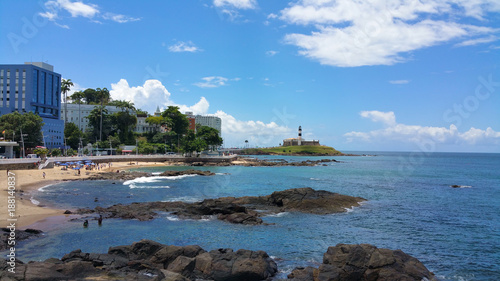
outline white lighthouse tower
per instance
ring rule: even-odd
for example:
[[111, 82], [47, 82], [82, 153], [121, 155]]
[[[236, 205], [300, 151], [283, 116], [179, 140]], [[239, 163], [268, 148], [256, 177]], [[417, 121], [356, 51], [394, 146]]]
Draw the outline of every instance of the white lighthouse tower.
[[302, 131], [301, 126], [299, 126], [298, 131], [298, 146], [301, 146], [302, 138]]

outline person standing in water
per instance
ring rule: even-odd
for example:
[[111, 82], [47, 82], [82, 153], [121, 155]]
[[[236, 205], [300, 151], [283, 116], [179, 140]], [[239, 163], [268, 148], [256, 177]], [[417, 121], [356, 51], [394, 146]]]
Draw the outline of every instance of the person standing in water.
[[85, 220], [83, 224], [84, 228], [87, 228], [88, 226], [88, 220]]
[[98, 225], [101, 226], [102, 224], [102, 222], [103, 218], [101, 214], [100, 217], [98, 219]]

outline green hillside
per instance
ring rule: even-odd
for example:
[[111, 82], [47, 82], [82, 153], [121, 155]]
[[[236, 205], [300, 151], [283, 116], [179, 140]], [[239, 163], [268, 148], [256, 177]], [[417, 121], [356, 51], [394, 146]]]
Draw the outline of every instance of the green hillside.
[[240, 154], [247, 155], [302, 155], [307, 156], [305, 155], [315, 156], [313, 155], [322, 156], [332, 156], [343, 155], [343, 153], [334, 149], [334, 148], [326, 146], [279, 146], [281, 147], [263, 148], [251, 148], [243, 150]]

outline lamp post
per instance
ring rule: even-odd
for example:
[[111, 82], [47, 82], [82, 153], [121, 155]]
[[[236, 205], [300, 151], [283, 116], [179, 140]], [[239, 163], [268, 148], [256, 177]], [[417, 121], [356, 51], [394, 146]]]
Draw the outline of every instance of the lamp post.
[[138, 139], [136, 139], [136, 156], [138, 156]]

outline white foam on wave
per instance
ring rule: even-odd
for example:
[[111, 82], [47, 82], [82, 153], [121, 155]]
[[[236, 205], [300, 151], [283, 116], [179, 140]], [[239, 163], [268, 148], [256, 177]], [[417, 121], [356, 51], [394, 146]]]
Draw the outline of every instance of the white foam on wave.
[[184, 196], [182, 197], [177, 197], [165, 200], [160, 201], [163, 202], [176, 202], [178, 201], [183, 202], [187, 202], [189, 203], [202, 201], [204, 199], [194, 197]]
[[[138, 188], [136, 184], [149, 183], [153, 183], [160, 182], [166, 180], [176, 180], [188, 177], [197, 176], [193, 174], [189, 175], [171, 176], [160, 176], [144, 177], [140, 177], [132, 180], [128, 180], [123, 183], [123, 185], [128, 185], [132, 188], [135, 188], [131, 186], [134, 185], [136, 189], [137, 188]], [[162, 187], [144, 187], [147, 188], [162, 188]], [[168, 186], [164, 186], [163, 188], [170, 188]]]
[[151, 174], [155, 176], [159, 176], [162, 172], [155, 172], [151, 173]]
[[167, 220], [172, 221], [179, 221], [181, 220], [177, 217], [173, 216], [167, 216], [167, 218], [166, 216]]
[[31, 203], [35, 205], [39, 205], [40, 203], [40, 202], [32, 197], [30, 199]]
[[310, 180], [320, 181], [319, 180], [321, 179], [317, 178], [310, 178]]
[[38, 191], [43, 192], [47, 191], [45, 189], [54, 185], [55, 184], [50, 184], [39, 188]]
[[267, 215], [267, 217], [282, 217], [288, 214], [288, 212], [281, 212], [279, 213]]
[[169, 188], [171, 187], [167, 185], [163, 186], [143, 186], [134, 184], [130, 184], [129, 187], [130, 189], [134, 189], [136, 188], [140, 189], [149, 188], [153, 189], [164, 188]]

